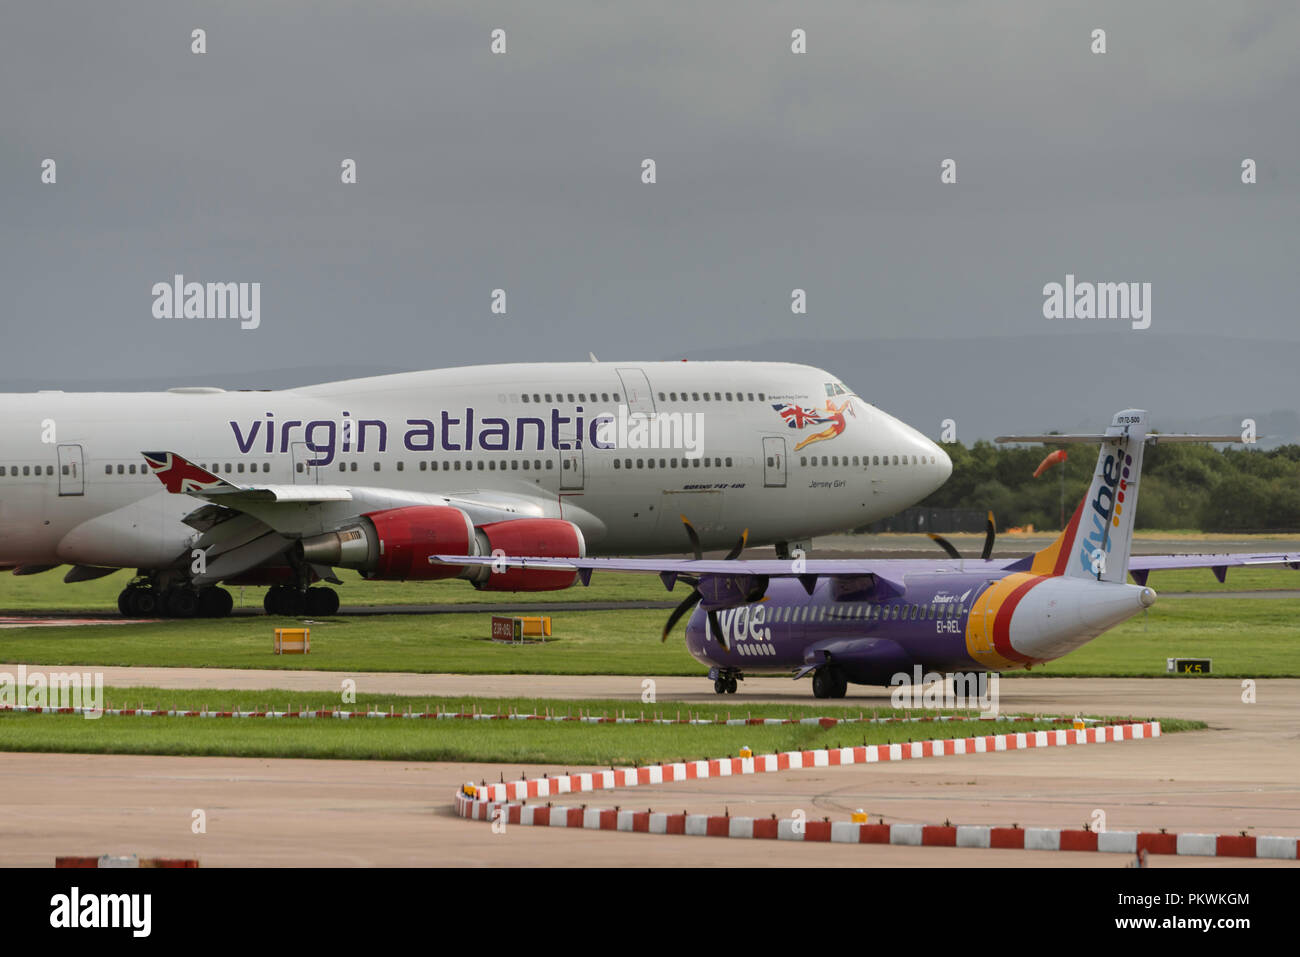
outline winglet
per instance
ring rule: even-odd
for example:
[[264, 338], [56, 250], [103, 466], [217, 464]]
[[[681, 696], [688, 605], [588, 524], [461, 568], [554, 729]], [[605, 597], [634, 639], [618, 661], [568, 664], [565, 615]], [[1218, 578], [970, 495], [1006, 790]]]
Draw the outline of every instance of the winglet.
[[177, 453], [164, 451], [143, 451], [141, 453], [152, 472], [156, 475], [170, 493], [174, 494], [221, 488], [234, 488], [238, 487], [188, 461]]

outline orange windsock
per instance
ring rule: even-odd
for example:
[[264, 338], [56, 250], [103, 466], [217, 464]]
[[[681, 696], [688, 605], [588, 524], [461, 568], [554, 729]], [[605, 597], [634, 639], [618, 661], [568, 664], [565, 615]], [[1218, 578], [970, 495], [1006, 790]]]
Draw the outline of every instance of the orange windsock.
[[1042, 473], [1055, 464], [1065, 462], [1067, 458], [1067, 454], [1065, 449], [1058, 449], [1047, 455], [1038, 466], [1032, 475], [1035, 478], [1039, 477]]

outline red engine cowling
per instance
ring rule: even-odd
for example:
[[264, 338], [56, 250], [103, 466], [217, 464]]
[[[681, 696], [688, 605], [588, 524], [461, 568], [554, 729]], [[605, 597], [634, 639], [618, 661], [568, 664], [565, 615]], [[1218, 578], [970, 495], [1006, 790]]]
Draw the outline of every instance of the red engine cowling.
[[[508, 557], [545, 557], [576, 558], [585, 556], [585, 541], [579, 528], [571, 522], [558, 519], [519, 519], [482, 525], [478, 530], [486, 538], [487, 554], [495, 554], [498, 549]], [[578, 580], [576, 571], [520, 568], [512, 567], [501, 573], [493, 573], [487, 568], [482, 569], [486, 574], [474, 579], [475, 587], [483, 590], [504, 591], [538, 591], [561, 590], [572, 586]]]
[[467, 515], [459, 509], [448, 506], [412, 506], [366, 514], [375, 531], [377, 553], [370, 556], [371, 567], [365, 571], [366, 578], [385, 580], [433, 580], [454, 577], [463, 571], [463, 567], [429, 563], [429, 556], [435, 554], [474, 555], [474, 528]]

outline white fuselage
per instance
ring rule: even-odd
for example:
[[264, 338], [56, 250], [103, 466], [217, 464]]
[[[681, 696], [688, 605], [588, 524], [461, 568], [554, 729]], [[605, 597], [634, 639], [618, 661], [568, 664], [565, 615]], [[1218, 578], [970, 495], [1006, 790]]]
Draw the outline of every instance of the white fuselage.
[[[748, 528], [751, 544], [794, 542], [867, 524], [923, 499], [952, 472], [949, 458], [922, 434], [861, 400], [827, 372], [797, 364], [738, 362], [509, 364], [406, 373], [279, 391], [176, 390], [160, 393], [41, 393], [0, 395], [0, 566], [80, 564], [145, 568], [181, 553], [194, 531], [180, 520], [203, 503], [187, 495], [169, 495], [144, 466], [141, 451], [173, 451], [238, 485], [305, 483], [446, 494], [491, 501], [526, 502], [534, 514], [566, 518], [581, 528], [591, 554], [676, 552], [688, 547], [680, 516], [690, 518], [706, 547], [728, 547]], [[693, 447], [643, 448], [658, 426], [636, 433], [639, 412], [682, 429], [660, 437]]]

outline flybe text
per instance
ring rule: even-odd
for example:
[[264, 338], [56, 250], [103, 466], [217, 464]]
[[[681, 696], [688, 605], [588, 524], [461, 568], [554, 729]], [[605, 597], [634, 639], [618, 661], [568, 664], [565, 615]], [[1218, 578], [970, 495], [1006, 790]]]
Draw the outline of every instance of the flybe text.
[[736, 647], [736, 642], [748, 640], [759, 641], [771, 641], [770, 629], [766, 625], [766, 610], [764, 606], [756, 605], [718, 611], [719, 623], [729, 646]]
[[1097, 493], [1091, 504], [1092, 528], [1080, 545], [1078, 556], [1084, 570], [1090, 574], [1095, 574], [1100, 570], [1094, 566], [1098, 553], [1105, 554], [1110, 549], [1109, 526], [1116, 502], [1116, 496], [1123, 474], [1127, 471], [1115, 455], [1107, 455], [1102, 466], [1101, 482], [1097, 486]]

